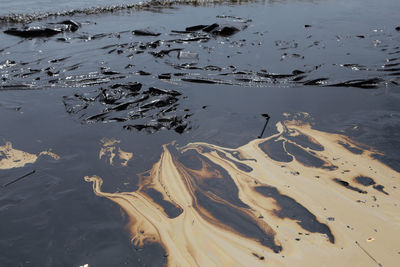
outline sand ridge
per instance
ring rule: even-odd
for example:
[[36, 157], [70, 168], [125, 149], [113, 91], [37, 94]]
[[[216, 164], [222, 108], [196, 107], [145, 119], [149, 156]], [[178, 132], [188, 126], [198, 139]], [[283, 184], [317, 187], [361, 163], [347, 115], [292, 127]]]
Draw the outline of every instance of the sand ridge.
[[[147, 172], [139, 174], [139, 188], [136, 192], [107, 193], [101, 191], [102, 179], [98, 176], [86, 176], [85, 181], [92, 182], [95, 194], [109, 199], [120, 205], [130, 218], [128, 227], [134, 246], [142, 246], [149, 242], [158, 242], [166, 249], [168, 266], [294, 266], [299, 264], [310, 266], [393, 266], [400, 258], [400, 242], [397, 235], [400, 231], [400, 198], [398, 192], [400, 174], [374, 158], [374, 154], [380, 153], [372, 148], [354, 141], [345, 136], [316, 130], [307, 123], [297, 120], [288, 120], [276, 124], [278, 133], [264, 139], [257, 139], [235, 150], [204, 143], [192, 143], [180, 148], [173, 144], [164, 145], [160, 160]], [[370, 183], [360, 183], [358, 177], [366, 177]]]

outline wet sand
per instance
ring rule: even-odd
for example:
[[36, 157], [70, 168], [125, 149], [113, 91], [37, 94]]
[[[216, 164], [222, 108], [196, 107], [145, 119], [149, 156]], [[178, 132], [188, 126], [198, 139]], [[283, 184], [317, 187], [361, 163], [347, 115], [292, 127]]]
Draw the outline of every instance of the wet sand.
[[[116, 11], [93, 9], [89, 16], [79, 12], [62, 16], [29, 17], [29, 24], [45, 28], [45, 36], [27, 38], [16, 36], [24, 30], [21, 23], [1, 23], [0, 66], [0, 186], [0, 252], [0, 265], [46, 266], [183, 265], [250, 265], [277, 266], [310, 265], [394, 266], [399, 259], [400, 245], [396, 234], [399, 230], [399, 206], [400, 139], [399, 76], [398, 72], [400, 35], [394, 10], [398, 4], [389, 0], [379, 5], [373, 1], [355, 2], [320, 1], [316, 3], [300, 1], [224, 3], [151, 5], [144, 8], [121, 8]], [[266, 122], [265, 113], [271, 117], [262, 138], [258, 138]], [[14, 28], [12, 35], [2, 32]], [[374, 20], [366, 19], [365, 14], [374, 16]]]

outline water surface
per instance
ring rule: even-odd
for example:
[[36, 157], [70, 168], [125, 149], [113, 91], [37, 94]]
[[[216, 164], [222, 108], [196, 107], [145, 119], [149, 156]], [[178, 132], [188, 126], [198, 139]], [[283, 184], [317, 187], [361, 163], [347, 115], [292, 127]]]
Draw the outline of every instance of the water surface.
[[[66, 31], [50, 37], [24, 38], [3, 33], [9, 27], [22, 27], [17, 23], [0, 23], [0, 134], [1, 160], [7, 157], [18, 161], [5, 161], [0, 173], [0, 184], [5, 185], [26, 174], [33, 173], [0, 189], [0, 266], [76, 266], [153, 265], [170, 264], [180, 259], [175, 253], [181, 250], [184, 260], [219, 264], [217, 260], [208, 258], [212, 253], [190, 256], [183, 245], [193, 239], [193, 235], [182, 236], [181, 242], [170, 241], [170, 231], [193, 233], [192, 222], [200, 233], [210, 228], [216, 239], [214, 251], [221, 264], [232, 253], [245, 262], [264, 265], [270, 262], [287, 265], [319, 249], [321, 257], [375, 264], [390, 265], [398, 261], [398, 241], [394, 239], [399, 224], [385, 225], [385, 221], [393, 221], [398, 211], [400, 128], [399, 82], [400, 50], [396, 1], [271, 1], [196, 5], [150, 5], [140, 9], [127, 9], [114, 13], [99, 9], [89, 15], [82, 13], [25, 21], [31, 25], [53, 27], [59, 22], [70, 18], [82, 24], [76, 32]], [[187, 26], [215, 24], [239, 29], [229, 37], [203, 31], [185, 32]], [[80, 3], [69, 6], [49, 6], [48, 12], [96, 6], [104, 3]], [[257, 139], [265, 123], [266, 112], [271, 118], [262, 139]], [[366, 185], [358, 183], [356, 177], [366, 177], [376, 184]], [[12, 12], [31, 14], [31, 9], [10, 9], [2, 15]], [[149, 36], [134, 34], [133, 30], [145, 30], [156, 34]], [[318, 265], [319, 257], [306, 256], [308, 263]], [[190, 244], [203, 253], [206, 247]], [[220, 247], [230, 243], [230, 248], [223, 251]], [[370, 218], [360, 221], [357, 216]]]

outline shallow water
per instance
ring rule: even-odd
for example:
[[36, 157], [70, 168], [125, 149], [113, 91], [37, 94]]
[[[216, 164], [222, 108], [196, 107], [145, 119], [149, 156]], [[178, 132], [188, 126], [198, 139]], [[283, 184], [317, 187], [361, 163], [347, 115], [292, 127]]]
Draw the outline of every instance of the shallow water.
[[87, 8], [99, 6], [116, 5], [135, 3], [135, 0], [111, 0], [113, 1], [105, 0], [87, 0], [83, 1], [73, 0], [69, 1], [53, 0], [0, 0], [0, 16], [7, 15], [13, 13], [20, 14], [56, 11], [60, 11], [74, 9]]
[[[400, 160], [399, 156], [400, 80], [400, 32], [396, 30], [398, 2], [388, 0], [383, 2], [369, 1], [276, 1], [194, 5], [150, 5], [141, 10], [127, 9], [112, 13], [105, 11], [48, 18], [30, 23], [52, 27], [54, 22], [72, 19], [82, 24], [76, 32], [63, 32], [50, 37], [24, 38], [3, 33], [8, 28], [22, 26], [14, 23], [0, 23], [0, 140], [0, 185], [8, 185], [0, 189], [0, 266], [71, 266], [158, 265], [177, 262], [218, 263], [205, 255], [189, 257], [183, 243], [171, 241], [165, 229], [191, 232], [189, 219], [199, 220], [200, 229], [216, 233], [215, 252], [221, 262], [231, 253], [236, 251], [243, 263], [287, 265], [306, 256], [308, 265], [319, 265], [320, 259], [307, 256], [317, 243], [322, 256], [375, 264], [366, 251], [379, 263], [389, 266], [398, 261], [398, 242], [389, 238], [399, 226], [397, 221]], [[236, 27], [239, 31], [228, 37], [202, 31], [182, 32], [189, 26], [214, 23]], [[274, 142], [262, 150], [252, 147], [265, 125], [265, 112], [271, 117], [263, 137]], [[336, 197], [358, 216], [371, 216], [374, 225], [357, 221], [347, 209], [341, 210], [330, 204]], [[287, 123], [288, 129], [280, 131], [275, 125], [292, 119], [312, 124], [313, 129], [299, 128]], [[295, 215], [318, 220], [319, 230], [296, 223]], [[299, 130], [329, 148], [321, 152], [318, 146], [295, 134]], [[368, 186], [357, 183], [355, 177], [360, 175], [373, 179], [376, 184]], [[217, 247], [228, 240], [245, 243], [223, 251]], [[147, 30], [160, 35], [144, 36], [133, 34], [132, 30]], [[105, 183], [93, 192], [90, 182], [99, 183], [98, 175]], [[174, 245], [185, 256], [180, 257], [171, 250]], [[378, 216], [394, 222], [389, 228]], [[178, 181], [186, 181], [186, 186], [177, 191]], [[154, 181], [157, 170], [165, 178]], [[217, 179], [218, 172], [224, 180], [222, 188]], [[246, 157], [239, 157], [234, 151], [248, 153]], [[386, 194], [372, 187], [382, 185]], [[153, 214], [163, 218], [155, 224]], [[191, 244], [203, 253], [205, 247]], [[143, 222], [143, 228], [135, 226], [135, 221]], [[262, 184], [254, 189], [251, 180]], [[180, 150], [189, 143], [190, 151]], [[175, 153], [176, 158], [169, 160], [168, 155]], [[334, 170], [323, 162], [339, 167]], [[322, 199], [319, 191], [330, 196]], [[272, 239], [268, 227], [276, 233]], [[115, 199], [131, 201], [129, 205]], [[182, 214], [188, 214], [180, 225]], [[162, 148], [173, 141], [177, 144]], [[150, 222], [155, 228], [145, 226]]]

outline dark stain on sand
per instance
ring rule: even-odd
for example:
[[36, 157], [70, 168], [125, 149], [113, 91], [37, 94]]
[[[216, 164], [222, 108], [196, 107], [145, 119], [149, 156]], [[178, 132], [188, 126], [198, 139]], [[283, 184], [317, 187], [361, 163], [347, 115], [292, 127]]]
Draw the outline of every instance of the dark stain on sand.
[[352, 186], [349, 182], [336, 178], [334, 178], [333, 181], [342, 186], [350, 190], [363, 194], [367, 194], [367, 192], [363, 190], [360, 189], [360, 188]]
[[142, 190], [140, 190], [153, 200], [152, 201], [156, 203], [161, 206], [168, 217], [169, 218], [175, 218], [182, 214], [183, 210], [182, 208], [177, 205], [174, 204], [169, 201], [164, 199], [163, 195], [160, 192], [153, 188], [146, 188]]
[[293, 159], [293, 157], [285, 151], [284, 145], [284, 141], [282, 140], [281, 140], [270, 139], [266, 141], [260, 144], [259, 143], [259, 147], [267, 156], [276, 161], [283, 162], [291, 162]]
[[266, 197], [274, 199], [279, 208], [274, 210], [274, 214], [280, 218], [288, 218], [295, 221], [304, 229], [310, 232], [315, 233], [319, 233], [324, 234], [328, 237], [330, 242], [333, 243], [335, 242], [335, 238], [330, 229], [327, 225], [322, 223], [318, 221], [317, 217], [313, 214], [306, 208], [292, 198], [283, 194], [276, 188], [271, 186], [263, 185], [264, 186], [255, 187], [256, 192], [261, 194]]
[[258, 220], [251, 211], [249, 206], [241, 201], [238, 195], [239, 191], [234, 181], [227, 171], [204, 156], [200, 155], [196, 150], [190, 150], [180, 153], [172, 146], [167, 147], [172, 155], [178, 170], [193, 198], [193, 205], [202, 217], [211, 223], [240, 234], [249, 238], [257, 240], [263, 245], [269, 248], [277, 254], [282, 250], [282, 246], [275, 241], [275, 232], [264, 222]]
[[389, 195], [384, 189], [384, 187], [385, 186], [376, 184], [375, 180], [369, 177], [363, 176], [358, 176], [354, 178], [354, 181], [357, 183], [367, 187], [371, 186], [376, 190], [381, 192], [387, 195]]

